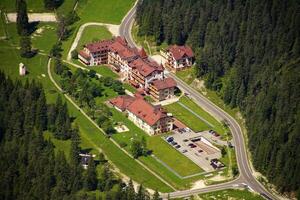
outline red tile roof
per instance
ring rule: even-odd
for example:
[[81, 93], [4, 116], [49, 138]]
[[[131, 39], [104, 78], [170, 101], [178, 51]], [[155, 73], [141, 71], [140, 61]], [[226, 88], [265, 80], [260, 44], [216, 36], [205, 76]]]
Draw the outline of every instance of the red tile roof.
[[138, 55], [135, 51], [135, 50], [127, 46], [127, 44], [123, 42], [121, 42], [118, 40], [117, 40], [110, 45], [110, 47], [109, 47], [112, 52], [116, 53], [123, 59], [128, 59], [138, 56]]
[[92, 53], [99, 52], [97, 51], [107, 50], [109, 47], [113, 42], [113, 40], [104, 40], [100, 41], [92, 43], [86, 44], [85, 47]]
[[135, 115], [139, 118], [141, 119], [149, 125], [152, 126], [156, 124], [160, 119], [167, 117], [167, 115], [166, 111], [161, 108], [163, 107], [153, 106], [144, 100], [144, 99], [139, 98], [134, 101], [128, 106], [127, 110]]
[[157, 88], [158, 90], [162, 90], [164, 89], [176, 87], [177, 85], [174, 79], [170, 77], [168, 78], [166, 78], [162, 80], [156, 80], [152, 82], [153, 86]]
[[119, 108], [119, 109], [123, 111], [126, 110], [126, 109], [135, 99], [136, 98], [126, 95], [122, 96], [119, 96], [115, 98], [110, 100], [110, 103], [115, 106]]
[[90, 57], [84, 50], [80, 50], [82, 51], [79, 51], [79, 54], [84, 58], [88, 60], [90, 59]]
[[168, 46], [167, 51], [170, 51], [173, 55], [175, 59], [175, 60], [179, 60], [185, 57], [186, 56], [190, 58], [194, 57], [194, 55], [192, 49], [188, 46], [182, 46], [174, 45], [169, 47]]
[[130, 62], [129, 66], [133, 69], [137, 70], [142, 76], [146, 77], [148, 76], [155, 71], [161, 72], [162, 70], [163, 72], [163, 68], [155, 62], [150, 62], [149, 60], [138, 58], [131, 62]]
[[142, 98], [136, 98], [126, 95], [122, 96], [119, 96], [109, 101], [114, 105], [123, 111], [127, 109], [129, 111], [149, 125], [152, 126], [156, 124], [159, 120], [168, 116], [166, 111], [160, 106], [154, 106], [149, 103]]

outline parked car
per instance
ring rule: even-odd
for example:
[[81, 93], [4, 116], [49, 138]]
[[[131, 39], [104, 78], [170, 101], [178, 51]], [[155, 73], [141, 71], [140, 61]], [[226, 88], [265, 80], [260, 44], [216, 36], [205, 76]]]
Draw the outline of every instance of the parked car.
[[209, 130], [209, 133], [213, 133], [214, 131], [213, 130]]
[[186, 142], [190, 141], [187, 139], [182, 140], [185, 142]]
[[197, 145], [193, 145], [192, 147], [191, 145], [191, 148], [195, 148], [196, 146]]
[[177, 142], [173, 141], [170, 143], [175, 146], [175, 145], [179, 144]]
[[181, 147], [180, 145], [176, 145], [175, 148], [177, 148], [177, 149]]
[[175, 139], [172, 137], [167, 137], [167, 140], [169, 143], [173, 141]]
[[201, 149], [197, 151], [200, 153], [202, 153], [204, 151]]
[[188, 151], [186, 149], [182, 151], [182, 153], [186, 153]]

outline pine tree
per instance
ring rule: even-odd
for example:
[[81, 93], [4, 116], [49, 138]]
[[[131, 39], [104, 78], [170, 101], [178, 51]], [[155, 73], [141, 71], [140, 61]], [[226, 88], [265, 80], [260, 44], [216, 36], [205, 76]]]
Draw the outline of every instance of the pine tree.
[[19, 35], [27, 35], [28, 33], [29, 24], [28, 20], [27, 9], [27, 5], [25, 0], [16, 0], [17, 19], [16, 21], [17, 27], [17, 31]]
[[21, 36], [20, 39], [20, 53], [21, 57], [29, 58], [33, 56], [34, 55], [32, 50], [31, 43], [31, 38], [28, 36]]
[[130, 200], [134, 200], [135, 198], [135, 192], [132, 180], [130, 180], [128, 184], [127, 191], [127, 199]]
[[36, 125], [38, 129], [42, 130], [46, 130], [47, 126], [47, 108], [45, 96], [44, 92], [41, 92], [40, 96], [37, 103], [36, 110]]
[[89, 191], [95, 190], [97, 187], [97, 181], [98, 183], [96, 169], [94, 161], [92, 157], [91, 158], [89, 161], [87, 171], [85, 178], [85, 189]]

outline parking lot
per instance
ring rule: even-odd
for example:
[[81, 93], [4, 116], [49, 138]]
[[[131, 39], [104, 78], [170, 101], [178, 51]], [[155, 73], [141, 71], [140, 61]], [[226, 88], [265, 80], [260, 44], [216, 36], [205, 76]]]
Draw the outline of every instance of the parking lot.
[[200, 167], [207, 172], [209, 172], [225, 166], [222, 163], [218, 162], [218, 159], [221, 158], [221, 151], [205, 138], [203, 134], [194, 132], [188, 128], [179, 128], [174, 130], [172, 135], [164, 138], [166, 142], [167, 142], [176, 149], [186, 156], [196, 164]]

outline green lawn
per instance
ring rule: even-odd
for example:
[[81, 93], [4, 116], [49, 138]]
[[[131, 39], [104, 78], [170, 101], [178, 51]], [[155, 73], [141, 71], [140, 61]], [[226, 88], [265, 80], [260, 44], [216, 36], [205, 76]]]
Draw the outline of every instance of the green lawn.
[[128, 11], [133, 5], [135, 1], [133, 0], [81, 0], [79, 3], [78, 12], [82, 22], [99, 22], [115, 24], [120, 24], [120, 23], [122, 19]]
[[227, 190], [223, 190], [209, 193], [201, 194], [198, 196], [203, 200], [213, 200], [217, 199], [222, 200], [229, 200], [227, 199], [236, 200], [261, 200], [265, 199], [257, 194], [253, 193], [252, 193], [246, 190], [239, 190], [229, 189]]
[[[224, 134], [225, 129], [224, 131], [222, 124], [196, 104], [194, 101], [184, 96], [182, 97], [181, 97], [179, 101], [180, 103], [177, 102], [166, 106], [165, 107], [169, 112], [173, 113], [174, 116], [185, 124], [194, 131], [196, 132], [213, 129], [214, 130], [221, 134]], [[203, 120], [198, 118], [195, 114], [190, 112], [188, 109], [192, 110], [194, 112], [199, 116], [205, 120]], [[183, 104], [184, 106], [180, 105]]]
[[78, 44], [77, 49], [82, 49], [82, 46], [85, 44], [101, 40], [106, 39], [110, 39], [112, 38], [112, 34], [109, 32], [107, 28], [103, 26], [99, 26], [91, 25], [92, 26], [87, 26], [84, 30]]
[[177, 102], [166, 106], [163, 106], [166, 108], [168, 112], [172, 113], [175, 117], [186, 125], [194, 131], [197, 132], [211, 129], [211, 127], [198, 118], [198, 117], [182, 106]]
[[47, 140], [49, 140], [54, 144], [55, 148], [55, 152], [62, 151], [64, 152], [67, 159], [69, 159], [71, 146], [71, 141], [69, 140], [61, 140], [54, 138], [53, 134], [47, 131], [44, 134], [44, 138]]
[[[40, 52], [48, 54], [53, 45], [56, 41], [57, 40], [56, 33], [56, 27], [57, 27], [56, 23], [39, 23], [37, 27], [37, 29], [31, 36], [32, 48], [37, 48]], [[15, 23], [8, 23], [10, 24], [5, 24], [6, 29], [8, 33], [9, 41], [10, 45], [15, 46], [19, 46], [19, 35], [17, 34], [16, 25]]]
[[180, 102], [182, 103], [192, 110], [207, 121], [212, 125], [214, 126], [211, 128], [221, 134], [224, 134], [224, 130], [225, 131], [222, 124], [213, 117], [207, 112], [204, 110], [199, 106], [192, 100], [184, 96], [180, 98]]
[[111, 77], [115, 79], [119, 77], [118, 74], [117, 74], [111, 70], [108, 66], [102, 65], [98, 66], [90, 66], [86, 68], [91, 69], [96, 71], [96, 72], [100, 74], [104, 77]]
[[[45, 9], [44, 6], [44, 1], [42, 0], [26, 0], [27, 4], [27, 8], [29, 13], [32, 12], [52, 12], [50, 11]], [[0, 3], [0, 9], [2, 9], [6, 11], [7, 12], [15, 12], [15, 1], [11, 0], [1, 0]], [[58, 8], [58, 11], [64, 11], [64, 13], [65, 13], [72, 10], [75, 0], [64, 0], [63, 4]]]
[[[124, 144], [128, 145], [124, 148], [129, 151], [130, 142], [133, 138], [140, 139], [144, 136], [146, 138], [147, 144], [148, 149], [153, 151], [153, 154], [158, 158], [165, 163], [175, 171], [182, 176], [185, 176], [197, 173], [202, 172], [202, 169], [195, 164], [190, 160], [169, 145], [159, 136], [150, 136], [148, 135], [135, 125], [128, 119], [127, 119], [125, 115], [114, 109], [112, 110], [114, 122], [121, 122], [129, 128], [128, 132], [114, 134], [112, 137], [120, 144]], [[144, 162], [152, 168], [153, 162], [158, 162], [155, 160], [150, 162], [148, 158]], [[165, 166], [160, 166], [160, 169], [164, 170]], [[152, 169], [158, 171], [160, 170], [154, 169]]]
[[136, 91], [136, 87], [135, 89], [131, 84], [127, 83], [124, 83], [123, 85], [125, 89], [133, 93], [137, 92]]
[[194, 81], [196, 77], [195, 70], [195, 66], [192, 67], [178, 72], [176, 72], [176, 76], [177, 76], [181, 79], [185, 81], [186, 83], [190, 84]]

